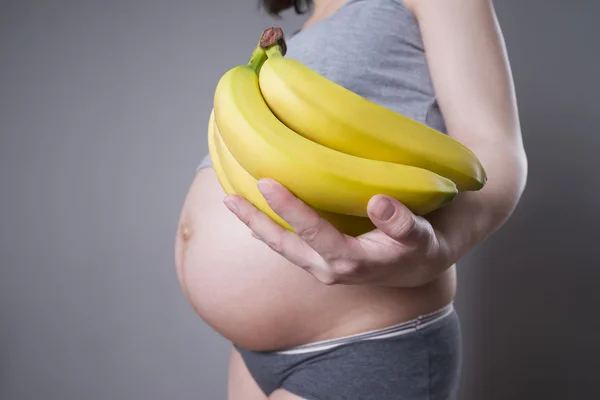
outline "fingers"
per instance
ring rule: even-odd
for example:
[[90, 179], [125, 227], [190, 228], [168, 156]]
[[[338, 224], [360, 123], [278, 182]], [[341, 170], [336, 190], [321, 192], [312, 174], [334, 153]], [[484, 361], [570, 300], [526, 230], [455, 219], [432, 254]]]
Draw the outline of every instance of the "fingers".
[[394, 199], [383, 195], [377, 195], [370, 199], [367, 207], [367, 211], [371, 219], [376, 226], [389, 237], [404, 245], [409, 247], [416, 246], [430, 240], [433, 233], [431, 226], [424, 218], [414, 215], [405, 205]]
[[288, 223], [294, 232], [288, 231], [241, 196], [231, 195], [226, 197], [225, 204], [240, 220], [248, 226], [255, 236], [292, 263], [304, 269], [324, 284], [348, 284], [370, 282], [385, 282], [392, 277], [414, 280], [415, 274], [421, 274], [422, 266], [434, 262], [438, 263], [440, 248], [434, 229], [427, 220], [413, 213], [399, 201], [384, 195], [378, 195], [371, 198], [367, 206], [368, 215], [378, 229], [371, 231], [356, 238], [345, 235], [339, 231], [313, 209], [280, 184], [272, 180], [264, 179], [257, 183], [258, 188], [272, 210]]
[[249, 227], [252, 232], [253, 236], [267, 244], [271, 249], [280, 254], [291, 262], [305, 269], [311, 269], [324, 264], [321, 257], [309, 246], [305, 242], [292, 232], [285, 229], [275, 222], [268, 216], [260, 211], [244, 198], [238, 195], [230, 195], [225, 198], [224, 203], [228, 209], [236, 215], [243, 223]]
[[329, 262], [342, 258], [348, 259], [357, 248], [354, 238], [344, 235], [308, 205], [296, 197], [288, 190], [280, 184], [272, 180], [264, 179], [258, 182], [259, 189], [271, 208], [293, 228], [297, 236]]

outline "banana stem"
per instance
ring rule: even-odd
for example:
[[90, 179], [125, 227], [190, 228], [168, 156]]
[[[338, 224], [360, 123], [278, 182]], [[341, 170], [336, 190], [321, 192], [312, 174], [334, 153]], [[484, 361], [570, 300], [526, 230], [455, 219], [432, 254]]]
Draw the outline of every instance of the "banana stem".
[[250, 60], [248, 64], [247, 64], [249, 68], [253, 70], [258, 74], [260, 71], [260, 69], [264, 63], [267, 59], [268, 58], [263, 48], [259, 45], [257, 46], [256, 46], [253, 52]]
[[274, 58], [283, 57], [283, 51], [279, 45], [275, 45], [270, 47], [265, 50], [266, 56], [269, 58]]
[[253, 52], [250, 60], [247, 66], [253, 70], [258, 74], [263, 64], [269, 57], [273, 57], [277, 55], [281, 56], [285, 55], [287, 48], [282, 28], [269, 28], [264, 30], [258, 43]]
[[269, 28], [264, 31], [261, 37], [260, 45], [264, 50], [266, 54], [269, 58], [280, 57], [286, 56], [287, 48], [287, 43], [286, 43], [283, 31], [281, 28]]

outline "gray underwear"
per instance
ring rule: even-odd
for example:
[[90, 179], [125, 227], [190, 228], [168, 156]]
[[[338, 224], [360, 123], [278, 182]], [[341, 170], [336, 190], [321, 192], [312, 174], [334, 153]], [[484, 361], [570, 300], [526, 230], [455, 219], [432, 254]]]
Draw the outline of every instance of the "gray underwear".
[[459, 318], [451, 303], [443, 309], [388, 328], [337, 339], [313, 343], [275, 352], [264, 352], [248, 351], [236, 346], [243, 358], [250, 373], [267, 397], [279, 387], [308, 400], [454, 400], [457, 392], [461, 363], [461, 335]]

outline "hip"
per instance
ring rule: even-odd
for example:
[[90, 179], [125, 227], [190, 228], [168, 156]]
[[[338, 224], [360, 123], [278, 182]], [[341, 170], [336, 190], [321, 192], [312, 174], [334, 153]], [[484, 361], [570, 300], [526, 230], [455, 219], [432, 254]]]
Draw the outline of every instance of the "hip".
[[237, 348], [251, 376], [266, 396], [281, 388], [305, 399], [359, 398], [364, 399], [425, 399], [450, 400], [456, 395], [460, 376], [461, 358], [461, 335], [459, 317], [450, 303], [443, 308], [397, 325], [346, 337], [304, 345], [276, 352], [257, 352], [238, 347]]

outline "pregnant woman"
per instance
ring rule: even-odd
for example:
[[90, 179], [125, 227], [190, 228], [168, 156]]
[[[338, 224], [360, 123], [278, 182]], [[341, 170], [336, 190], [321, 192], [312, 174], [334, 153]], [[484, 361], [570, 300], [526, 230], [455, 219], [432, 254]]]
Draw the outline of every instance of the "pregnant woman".
[[259, 188], [272, 209], [294, 228], [295, 234], [284, 230], [240, 196], [225, 196], [207, 157], [201, 162], [182, 209], [176, 240], [176, 262], [179, 281], [188, 300], [203, 320], [232, 343], [228, 391], [230, 400], [288, 399], [429, 400], [453, 399], [456, 395], [461, 367], [460, 321], [452, 305], [456, 290], [456, 261], [507, 222], [520, 198], [526, 183], [527, 161], [522, 141], [512, 77], [501, 32], [491, 0], [263, 0], [264, 6], [272, 15], [294, 6], [297, 12], [307, 10], [311, 13], [301, 30], [287, 39], [287, 57], [297, 59], [331, 80], [371, 100], [449, 135], [473, 150], [486, 169], [488, 180], [482, 191], [460, 193], [452, 203], [424, 217], [415, 216], [400, 202], [378, 194], [369, 201], [368, 214], [377, 229], [355, 238], [341, 234], [277, 182], [267, 179], [259, 181]]

